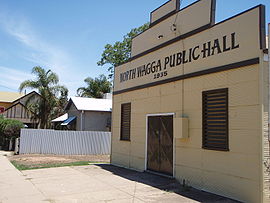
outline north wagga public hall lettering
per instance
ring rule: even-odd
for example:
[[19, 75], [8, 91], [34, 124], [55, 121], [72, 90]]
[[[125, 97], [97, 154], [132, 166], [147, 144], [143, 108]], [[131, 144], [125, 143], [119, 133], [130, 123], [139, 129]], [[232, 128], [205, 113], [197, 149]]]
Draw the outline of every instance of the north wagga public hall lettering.
[[238, 48], [241, 46], [237, 42], [236, 33], [231, 33], [231, 35], [226, 35], [219, 39], [216, 39], [196, 46], [165, 57], [164, 59], [159, 59], [140, 66], [124, 72], [120, 73], [120, 82], [123, 82], [137, 78], [143, 77], [147, 75], [152, 74], [153, 75], [153, 79], [157, 79], [162, 77], [166, 77], [168, 74], [168, 70], [175, 67], [180, 66], [178, 65], [189, 63], [193, 61], [196, 61], [202, 58], [210, 57], [214, 55], [230, 51]]

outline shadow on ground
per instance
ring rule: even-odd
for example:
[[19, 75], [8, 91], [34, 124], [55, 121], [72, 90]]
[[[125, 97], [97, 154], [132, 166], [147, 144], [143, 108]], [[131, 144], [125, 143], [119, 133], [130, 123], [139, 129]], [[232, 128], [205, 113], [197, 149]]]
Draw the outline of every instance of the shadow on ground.
[[115, 175], [125, 178], [129, 180], [134, 181], [141, 183], [169, 192], [173, 192], [180, 195], [191, 199], [197, 201], [204, 203], [220, 203], [218, 202], [225, 203], [239, 203], [239, 201], [237, 201], [224, 197], [206, 192], [195, 189], [191, 187], [181, 185], [178, 181], [174, 179], [161, 176], [146, 172], [139, 172], [132, 170], [119, 167], [108, 164], [95, 164], [105, 170], [109, 171]]

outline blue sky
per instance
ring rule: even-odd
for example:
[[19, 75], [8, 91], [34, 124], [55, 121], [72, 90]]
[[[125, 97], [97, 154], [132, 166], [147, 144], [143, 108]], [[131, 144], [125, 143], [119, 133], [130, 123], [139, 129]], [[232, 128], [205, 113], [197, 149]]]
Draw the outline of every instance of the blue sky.
[[[97, 62], [100, 58], [101, 54], [104, 49], [105, 44], [121, 40], [123, 36], [133, 28], [137, 27], [149, 21], [149, 13], [167, 0], [138, 0], [134, 1], [120, 0], [106, 0], [102, 1], [86, 0], [52, 0], [48, 1], [36, 0], [0, 0], [0, 69], [1, 73], [0, 84], [0, 91], [18, 91], [19, 84], [24, 80], [32, 78], [31, 71], [32, 67], [37, 66], [41, 66], [47, 69], [51, 69], [59, 75], [60, 83], [68, 87], [70, 91], [70, 96], [75, 96], [77, 88], [84, 85], [83, 80], [89, 76], [94, 78], [101, 74], [107, 74], [107, 69], [97, 66]], [[217, 0], [216, 21], [218, 22], [236, 14], [259, 4], [266, 4], [266, 22], [270, 23], [270, 0]], [[182, 0], [182, 8], [196, 0]]]

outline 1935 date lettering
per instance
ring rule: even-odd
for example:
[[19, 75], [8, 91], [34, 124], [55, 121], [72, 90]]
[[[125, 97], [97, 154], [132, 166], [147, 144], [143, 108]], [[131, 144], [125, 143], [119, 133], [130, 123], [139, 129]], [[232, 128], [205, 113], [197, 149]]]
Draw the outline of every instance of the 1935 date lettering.
[[164, 72], [161, 72], [154, 74], [154, 79], [156, 79], [167, 76], [168, 75], [167, 71], [162, 71]]

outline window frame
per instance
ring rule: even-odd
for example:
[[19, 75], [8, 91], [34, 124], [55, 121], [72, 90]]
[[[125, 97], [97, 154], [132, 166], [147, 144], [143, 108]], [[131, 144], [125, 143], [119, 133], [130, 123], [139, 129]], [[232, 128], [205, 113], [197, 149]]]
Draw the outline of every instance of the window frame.
[[[208, 150], [225, 151], [229, 151], [229, 89], [227, 88], [220, 88], [222, 89], [217, 89], [205, 91], [202, 92], [202, 148]], [[225, 137], [225, 142], [224, 146], [220, 147], [211, 145], [211, 142], [210, 145], [206, 142], [207, 134], [207, 129], [206, 131], [207, 126], [206, 121], [209, 117], [207, 119], [206, 110], [206, 106], [207, 104], [205, 100], [206, 96], [210, 94], [214, 94], [215, 93], [225, 93], [225, 110], [224, 114], [225, 118], [225, 129], [223, 133], [224, 133]]]
[[[120, 140], [123, 141], [130, 141], [131, 127], [131, 103], [129, 102], [130, 103], [125, 103], [121, 104], [121, 112], [120, 117], [121, 115], [120, 124]], [[123, 129], [124, 125], [124, 115], [123, 117], [124, 111], [124, 107], [127, 105], [129, 105], [129, 116], [128, 120], [129, 118], [128, 134], [129, 135], [124, 135]]]

